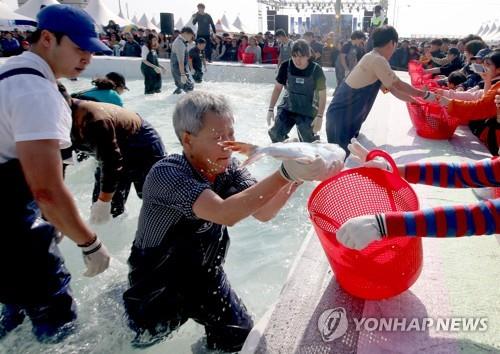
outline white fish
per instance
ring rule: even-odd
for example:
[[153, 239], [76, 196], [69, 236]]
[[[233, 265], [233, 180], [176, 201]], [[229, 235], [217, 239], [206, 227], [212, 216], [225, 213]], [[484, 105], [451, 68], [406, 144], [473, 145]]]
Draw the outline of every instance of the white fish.
[[234, 151], [245, 151], [248, 157], [242, 164], [241, 167], [246, 166], [255, 162], [264, 156], [267, 155], [279, 160], [296, 160], [305, 163], [310, 163], [319, 156], [328, 163], [332, 163], [334, 161], [345, 161], [346, 153], [341, 147], [335, 144], [323, 143], [305, 143], [301, 142], [281, 143], [274, 143], [264, 147], [244, 143], [234, 142], [225, 142], [224, 144], [228, 147], [232, 146]]

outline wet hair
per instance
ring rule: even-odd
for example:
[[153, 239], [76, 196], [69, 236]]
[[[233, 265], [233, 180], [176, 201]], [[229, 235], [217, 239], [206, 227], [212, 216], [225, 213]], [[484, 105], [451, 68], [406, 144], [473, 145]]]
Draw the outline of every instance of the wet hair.
[[305, 40], [301, 39], [294, 41], [292, 48], [291, 55], [294, 56], [300, 56], [311, 57], [311, 49], [309, 45]]
[[197, 38], [196, 40], [196, 44], [205, 44], [208, 42], [203, 38]]
[[465, 50], [473, 56], [475, 56], [481, 49], [486, 48], [486, 44], [481, 40], [471, 40], [465, 44]]
[[458, 70], [453, 72], [448, 76], [448, 82], [456, 86], [457, 86], [463, 83], [467, 80], [466, 76], [461, 72]]
[[115, 90], [118, 88], [126, 88], [125, 80], [123, 76], [123, 75], [120, 74], [115, 72], [110, 72], [104, 77], [99, 77], [93, 80], [92, 84], [98, 88], [96, 89], [105, 90]]
[[361, 31], [354, 31], [351, 35], [351, 40], [363, 39], [364, 40], [366, 39], [366, 35]]
[[496, 68], [500, 68], [500, 51], [496, 51], [496, 50], [489, 54], [484, 58], [485, 62], [487, 60], [491, 62], [495, 67]]
[[202, 7], [201, 8], [205, 9], [205, 5], [203, 3], [199, 3], [197, 6], [198, 8]]
[[180, 34], [181, 33], [188, 33], [194, 36], [194, 32], [192, 28], [188, 26], [184, 26], [181, 30]]
[[[44, 30], [40, 29], [36, 29], [28, 38], [28, 39], [31, 44], [35, 44], [36, 43], [40, 40], [42, 31]], [[57, 45], [58, 43], [59, 45], [61, 41], [63, 36], [66, 34], [59, 32], [48, 31], [50, 32], [55, 36]]]
[[374, 30], [372, 35], [373, 41], [373, 46], [376, 47], [383, 47], [387, 44], [392, 41], [392, 42], [397, 43], [398, 41], [398, 34], [394, 27], [386, 25], [383, 26], [378, 28]]
[[188, 133], [196, 135], [203, 129], [204, 123], [204, 118], [205, 114], [211, 112], [220, 116], [230, 118], [234, 123], [233, 112], [226, 98], [222, 95], [216, 94], [209, 92], [195, 91], [183, 96], [176, 104], [173, 115], [173, 124], [175, 132], [180, 142], [182, 142], [182, 137], [184, 133]]

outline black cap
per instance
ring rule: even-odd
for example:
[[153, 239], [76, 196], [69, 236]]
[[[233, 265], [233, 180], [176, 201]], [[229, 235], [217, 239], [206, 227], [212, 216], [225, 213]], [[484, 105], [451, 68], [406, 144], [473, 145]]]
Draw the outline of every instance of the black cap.
[[124, 77], [122, 74], [115, 72], [111, 72], [107, 74], [106, 73], [106, 78], [114, 82], [117, 87], [121, 87], [127, 90], [129, 90], [127, 86], [126, 87], [126, 82]]

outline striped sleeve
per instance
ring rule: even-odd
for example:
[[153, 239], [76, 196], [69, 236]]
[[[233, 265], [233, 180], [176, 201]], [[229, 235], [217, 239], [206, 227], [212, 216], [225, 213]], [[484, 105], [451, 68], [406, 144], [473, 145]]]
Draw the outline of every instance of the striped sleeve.
[[457, 163], [426, 162], [424, 163], [412, 163], [405, 165], [404, 175], [406, 180], [411, 183], [417, 183], [431, 185], [441, 187], [456, 188], [500, 186], [500, 158], [496, 157], [495, 158], [487, 159], [475, 162]]
[[480, 235], [500, 234], [500, 199], [494, 199], [470, 205], [449, 206], [423, 209], [415, 212], [394, 212], [385, 214], [386, 228], [387, 236], [400, 236], [405, 235], [409, 236], [430, 237], [454, 237]]

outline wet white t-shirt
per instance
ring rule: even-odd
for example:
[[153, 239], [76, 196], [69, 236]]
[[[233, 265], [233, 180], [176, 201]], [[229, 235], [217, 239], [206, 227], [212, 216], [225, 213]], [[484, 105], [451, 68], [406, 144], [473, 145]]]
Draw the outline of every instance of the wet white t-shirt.
[[17, 158], [15, 142], [51, 139], [60, 141], [61, 149], [71, 146], [70, 134], [72, 121], [70, 108], [58, 90], [56, 80], [50, 66], [39, 56], [30, 52], [25, 52], [21, 55], [13, 57], [0, 66], [0, 74], [15, 68], [31, 68], [37, 70], [43, 74], [45, 78], [30, 74], [15, 75], [0, 81], [0, 163]]

